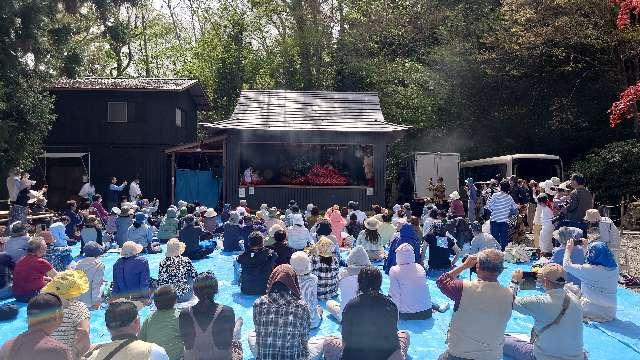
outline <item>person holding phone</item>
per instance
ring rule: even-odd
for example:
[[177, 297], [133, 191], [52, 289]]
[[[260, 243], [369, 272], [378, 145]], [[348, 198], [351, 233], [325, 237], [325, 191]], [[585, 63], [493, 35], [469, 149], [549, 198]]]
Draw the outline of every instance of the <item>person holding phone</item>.
[[[526, 336], [511, 334], [506, 335], [503, 349], [504, 355], [516, 360], [584, 360], [583, 342], [582, 307], [575, 296], [563, 288], [566, 281], [566, 273], [560, 264], [550, 263], [543, 266], [537, 273], [537, 282], [544, 288], [544, 293], [539, 295], [520, 297], [515, 297], [512, 310], [534, 318], [534, 323], [529, 340], [526, 340]], [[512, 283], [511, 288], [516, 296], [524, 279], [525, 272], [517, 270], [512, 273]]]

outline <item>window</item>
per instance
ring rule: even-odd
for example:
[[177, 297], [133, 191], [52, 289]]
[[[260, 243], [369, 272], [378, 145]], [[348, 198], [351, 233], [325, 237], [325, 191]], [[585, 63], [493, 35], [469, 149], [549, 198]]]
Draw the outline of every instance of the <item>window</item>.
[[182, 127], [183, 122], [185, 121], [186, 115], [185, 111], [179, 108], [176, 108], [175, 115], [175, 122], [177, 127]]
[[128, 121], [127, 107], [128, 103], [126, 102], [108, 102], [108, 115], [107, 122], [118, 122], [120, 123]]

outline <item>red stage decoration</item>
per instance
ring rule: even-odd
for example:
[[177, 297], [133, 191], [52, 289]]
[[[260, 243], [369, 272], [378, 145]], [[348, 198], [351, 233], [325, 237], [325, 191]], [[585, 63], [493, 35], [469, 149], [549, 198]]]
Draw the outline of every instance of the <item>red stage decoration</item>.
[[318, 165], [314, 165], [307, 176], [308, 184], [319, 186], [343, 186], [348, 185], [349, 181], [346, 177], [342, 175], [336, 170], [330, 167]]

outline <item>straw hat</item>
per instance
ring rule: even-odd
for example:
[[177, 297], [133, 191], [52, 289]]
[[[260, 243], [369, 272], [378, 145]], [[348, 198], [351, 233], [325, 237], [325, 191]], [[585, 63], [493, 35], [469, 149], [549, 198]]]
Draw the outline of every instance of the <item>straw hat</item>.
[[204, 214], [204, 217], [211, 218], [216, 216], [217, 215], [216, 211], [212, 208], [208, 208]]
[[83, 271], [77, 270], [67, 270], [58, 273], [55, 278], [54, 278], [42, 288], [41, 292], [54, 294], [64, 299], [69, 300], [73, 299], [87, 292], [89, 288], [89, 282], [87, 276]]
[[378, 229], [380, 225], [380, 221], [374, 217], [370, 217], [364, 221], [364, 227], [369, 230], [378, 230]]
[[167, 247], [165, 256], [168, 257], [174, 257], [182, 255], [184, 253], [186, 246], [184, 243], [175, 238], [171, 238], [167, 243]]
[[335, 247], [335, 245], [333, 241], [327, 237], [326, 236], [322, 236], [316, 244], [316, 246], [315, 246], [319, 256], [326, 257], [332, 257], [334, 253]]
[[143, 251], [143, 246], [132, 241], [126, 241], [122, 246], [121, 252], [121, 256], [124, 257], [131, 257], [136, 255]]
[[311, 262], [307, 254], [303, 251], [298, 251], [291, 254], [290, 264], [294, 269], [297, 275], [305, 275], [310, 273], [312, 269], [311, 268]]
[[460, 199], [460, 195], [459, 195], [458, 191], [453, 191], [455, 192], [452, 192], [449, 196], [451, 200], [458, 200]]
[[586, 215], [584, 218], [585, 221], [593, 223], [600, 222], [601, 220], [601, 216], [598, 210], [596, 209], [590, 209], [586, 211]]

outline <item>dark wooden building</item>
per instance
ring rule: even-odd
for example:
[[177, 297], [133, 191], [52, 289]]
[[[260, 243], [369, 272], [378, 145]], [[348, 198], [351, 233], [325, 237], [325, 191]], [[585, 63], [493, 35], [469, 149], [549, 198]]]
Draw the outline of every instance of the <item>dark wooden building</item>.
[[209, 103], [199, 82], [191, 79], [163, 79], [86, 78], [74, 80], [60, 80], [50, 89], [56, 98], [55, 109], [57, 119], [46, 140], [45, 153], [38, 167], [49, 186], [49, 204], [55, 208], [68, 198], [76, 196], [85, 178], [90, 177], [98, 193], [104, 193], [111, 175], [130, 182], [135, 176], [139, 176], [141, 188], [145, 197], [152, 198], [157, 197], [165, 207], [168, 202], [170, 193], [170, 163], [164, 150], [177, 145], [194, 142], [197, 138], [197, 111], [208, 109]]
[[224, 201], [236, 205], [240, 199], [247, 199], [251, 207], [258, 207], [262, 203], [284, 208], [292, 198], [302, 205], [309, 203], [325, 208], [333, 204], [344, 204], [350, 200], [358, 201], [364, 208], [376, 203], [384, 203], [387, 144], [401, 136], [406, 127], [389, 123], [384, 120], [377, 93], [346, 93], [340, 92], [271, 90], [267, 91], [242, 91], [233, 115], [226, 121], [201, 125], [209, 131], [210, 140], [207, 145], [212, 149], [221, 149], [224, 168], [222, 192]]

